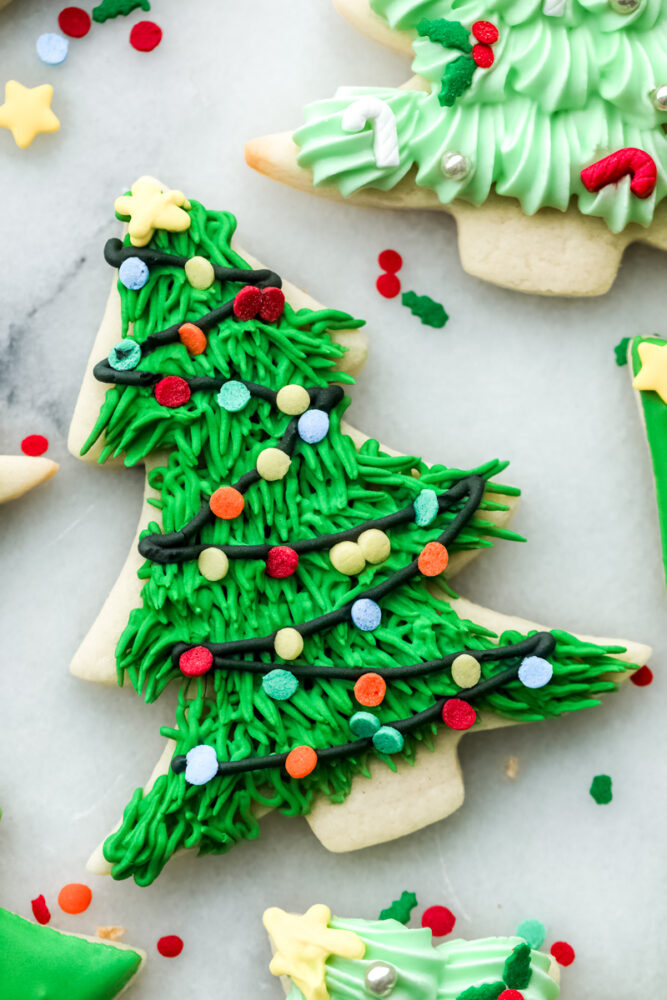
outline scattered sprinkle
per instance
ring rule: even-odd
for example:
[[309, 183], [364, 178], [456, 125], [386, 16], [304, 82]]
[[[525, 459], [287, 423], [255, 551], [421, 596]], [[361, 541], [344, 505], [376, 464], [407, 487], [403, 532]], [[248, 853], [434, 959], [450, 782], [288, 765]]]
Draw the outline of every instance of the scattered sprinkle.
[[440, 937], [448, 935], [454, 928], [456, 921], [455, 915], [447, 908], [441, 905], [435, 905], [426, 909], [422, 916], [421, 923], [422, 927], [431, 929], [433, 936]]
[[21, 449], [24, 454], [28, 456], [35, 457], [40, 456], [46, 452], [49, 446], [48, 440], [45, 436], [37, 434], [32, 434], [25, 437], [21, 443]]
[[417, 906], [417, 897], [415, 893], [407, 891], [402, 891], [400, 899], [392, 901], [389, 907], [382, 910], [379, 915], [379, 920], [390, 919], [394, 919], [405, 925], [409, 922], [412, 910]]
[[629, 343], [631, 338], [625, 336], [614, 348], [616, 365], [620, 367], [627, 365], [627, 352]]
[[92, 898], [92, 891], [87, 885], [79, 883], [69, 883], [62, 888], [58, 896], [58, 903], [63, 912], [70, 914], [79, 914], [87, 910], [90, 905]]
[[44, 925], [48, 924], [51, 918], [51, 914], [46, 903], [45, 896], [41, 894], [31, 901], [31, 905], [34, 918], [39, 924]]
[[605, 774], [601, 774], [594, 777], [589, 790], [591, 796], [598, 805], [605, 805], [611, 802], [613, 797], [612, 792], [612, 780], [610, 776]]
[[178, 935], [168, 935], [160, 938], [157, 943], [157, 949], [160, 955], [167, 958], [174, 958], [181, 954], [184, 946], [183, 940]]
[[403, 261], [401, 256], [397, 251], [390, 249], [386, 249], [379, 254], [378, 259], [379, 267], [386, 272], [396, 273], [403, 267]]
[[36, 44], [37, 55], [43, 63], [54, 66], [62, 64], [67, 58], [69, 44], [68, 39], [57, 33], [44, 33], [38, 37]]
[[394, 298], [399, 295], [401, 288], [401, 283], [399, 278], [394, 273], [383, 273], [377, 278], [376, 287], [379, 293], [386, 298]]
[[84, 9], [74, 6], [63, 8], [58, 16], [58, 23], [61, 30], [64, 34], [74, 38], [80, 38], [85, 36], [89, 31], [91, 27], [91, 19], [88, 13]]
[[150, 4], [149, 0], [104, 0], [93, 9], [92, 14], [93, 20], [101, 24], [109, 19], [114, 18], [120, 15], [127, 15], [136, 9], [140, 8], [145, 11], [150, 11]]
[[426, 295], [419, 296], [413, 290], [403, 293], [402, 300], [402, 304], [410, 309], [411, 313], [421, 319], [422, 324], [435, 328], [443, 328], [448, 320], [449, 316], [442, 305]]
[[560, 966], [570, 966], [574, 961], [576, 956], [574, 950], [571, 945], [564, 941], [557, 941], [552, 946], [550, 950], [551, 955]]
[[126, 928], [119, 926], [109, 925], [111, 926], [99, 926], [97, 929], [97, 936], [103, 940], [118, 941], [126, 934]]
[[511, 756], [507, 758], [505, 765], [505, 771], [506, 777], [510, 780], [516, 780], [519, 770], [519, 758], [516, 756]]
[[141, 21], [134, 25], [130, 33], [130, 43], [137, 51], [144, 52], [149, 52], [156, 48], [160, 43], [162, 39], [162, 30], [156, 23], [149, 21]]
[[646, 665], [644, 665], [630, 675], [630, 679], [633, 684], [639, 687], [644, 687], [650, 685], [654, 679], [653, 671]]
[[526, 919], [519, 924], [516, 931], [517, 936], [524, 939], [531, 948], [536, 950], [541, 948], [544, 943], [546, 936], [546, 930], [545, 926], [541, 921], [534, 919]]

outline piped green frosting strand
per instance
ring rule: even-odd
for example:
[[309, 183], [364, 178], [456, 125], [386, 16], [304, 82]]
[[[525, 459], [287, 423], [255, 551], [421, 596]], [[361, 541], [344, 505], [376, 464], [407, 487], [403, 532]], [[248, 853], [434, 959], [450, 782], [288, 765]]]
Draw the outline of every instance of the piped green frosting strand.
[[[667, 582], [667, 406], [658, 393], [652, 390], [640, 391], [640, 400], [654, 475], [664, 572]], [[634, 337], [630, 346], [630, 359], [633, 377], [638, 374], [642, 366], [638, 351], [639, 345], [643, 343], [664, 344], [664, 340], [657, 337]]]

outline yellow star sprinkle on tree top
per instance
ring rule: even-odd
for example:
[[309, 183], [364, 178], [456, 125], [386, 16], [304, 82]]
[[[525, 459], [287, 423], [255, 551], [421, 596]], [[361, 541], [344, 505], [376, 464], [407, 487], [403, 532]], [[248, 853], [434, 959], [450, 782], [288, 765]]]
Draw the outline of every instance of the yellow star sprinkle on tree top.
[[156, 182], [149, 178], [141, 178], [132, 185], [130, 194], [119, 197], [115, 202], [115, 210], [118, 216], [129, 221], [128, 229], [131, 243], [135, 246], [145, 246], [151, 239], [156, 229], [162, 229], [174, 232], [181, 232], [187, 230], [191, 223], [190, 217], [184, 209], [190, 209], [190, 203], [182, 192], [163, 188]]
[[642, 365], [640, 370], [633, 380], [633, 387], [642, 390], [653, 390], [657, 392], [665, 403], [667, 403], [667, 344], [657, 344], [645, 342], [638, 346], [638, 352]]
[[331, 919], [331, 910], [325, 904], [315, 904], [303, 915], [289, 914], [278, 908], [270, 908], [263, 914], [263, 922], [274, 944], [275, 953], [270, 966], [270, 972], [276, 976], [288, 975], [302, 992], [306, 1000], [330, 1000], [325, 980], [325, 964], [330, 955], [354, 959], [364, 958], [365, 944], [359, 936], [350, 931], [331, 929], [328, 925]]
[[37, 134], [59, 131], [60, 123], [50, 106], [53, 94], [53, 86], [46, 84], [32, 88], [25, 87], [13, 79], [5, 84], [5, 102], [0, 107], [0, 127], [9, 129], [18, 147], [27, 148], [32, 142]]

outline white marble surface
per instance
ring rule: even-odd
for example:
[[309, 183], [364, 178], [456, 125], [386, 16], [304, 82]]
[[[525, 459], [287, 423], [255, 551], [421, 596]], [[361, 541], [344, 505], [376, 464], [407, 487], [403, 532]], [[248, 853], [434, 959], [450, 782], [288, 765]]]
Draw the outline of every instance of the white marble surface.
[[[404, 888], [416, 890], [422, 907], [442, 901], [455, 911], [462, 936], [512, 932], [519, 920], [536, 916], [577, 948], [578, 960], [564, 975], [563, 997], [576, 1000], [658, 996], [667, 905], [664, 830], [667, 817], [663, 661], [666, 646], [665, 599], [649, 464], [626, 370], [615, 367], [611, 348], [625, 334], [663, 332], [665, 256], [633, 247], [611, 294], [594, 301], [547, 301], [484, 286], [460, 271], [451, 220], [425, 214], [385, 214], [331, 204], [280, 188], [245, 168], [244, 139], [297, 124], [306, 99], [329, 95], [339, 83], [400, 83], [408, 71], [404, 59], [376, 49], [340, 21], [327, 0], [154, 0], [152, 15], [164, 28], [164, 42], [153, 54], [137, 55], [126, 42], [133, 16], [96, 27], [88, 38], [72, 42], [66, 64], [49, 70], [33, 54], [37, 35], [54, 27], [60, 4], [18, 0], [0, 13], [0, 81], [13, 76], [29, 86], [52, 81], [62, 130], [21, 151], [0, 131], [3, 209], [0, 284], [0, 452], [16, 452], [25, 433], [45, 432], [62, 469], [55, 480], [0, 511], [0, 579], [3, 647], [0, 674], [0, 902], [26, 915], [34, 895], [45, 892], [60, 926], [89, 933], [100, 923], [124, 923], [128, 941], [148, 948], [150, 963], [136, 998], [281, 996], [267, 969], [269, 953], [259, 918], [266, 904], [300, 908], [325, 900], [339, 913], [372, 917]], [[353, 422], [396, 448], [467, 467], [497, 455], [513, 460], [507, 479], [525, 490], [515, 527], [530, 538], [527, 546], [503, 544], [469, 568], [458, 584], [465, 595], [505, 611], [591, 633], [634, 637], [654, 644], [657, 681], [649, 690], [630, 686], [594, 713], [464, 740], [462, 758], [469, 798], [455, 817], [405, 840], [359, 854], [332, 856], [319, 846], [302, 819], [268, 818], [260, 841], [238, 847], [230, 857], [174, 861], [152, 889], [94, 878], [94, 906], [78, 919], [59, 915], [54, 896], [65, 881], [85, 879], [85, 858], [149, 770], [162, 747], [158, 727], [172, 718], [169, 698], [148, 708], [130, 692], [90, 687], [68, 675], [68, 662], [116, 577], [136, 528], [142, 473], [96, 469], [68, 457], [64, 442], [80, 379], [105, 301], [109, 277], [102, 242], [115, 232], [113, 198], [146, 171], [210, 204], [237, 212], [243, 245], [321, 300], [368, 317], [373, 352], [354, 395]], [[375, 256], [388, 245], [404, 253], [404, 284], [443, 300], [452, 318], [443, 332], [422, 327], [397, 302], [383, 301], [374, 290]], [[614, 776], [614, 802], [602, 809], [588, 795], [590, 779], [601, 771]], [[169, 963], [155, 954], [155, 940], [163, 933], [181, 933], [187, 944], [182, 957]], [[519, 778], [509, 783], [503, 765], [511, 753], [520, 756]]]

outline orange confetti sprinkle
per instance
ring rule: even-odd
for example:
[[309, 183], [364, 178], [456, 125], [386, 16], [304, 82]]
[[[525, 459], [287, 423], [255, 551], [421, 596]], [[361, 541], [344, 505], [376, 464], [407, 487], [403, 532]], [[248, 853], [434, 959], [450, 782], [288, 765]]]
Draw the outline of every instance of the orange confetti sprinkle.
[[375, 707], [381, 704], [384, 699], [386, 692], [386, 682], [381, 676], [375, 673], [369, 672], [358, 679], [354, 687], [354, 692], [356, 700], [362, 705], [369, 707]]
[[445, 546], [438, 542], [432, 541], [425, 546], [418, 558], [418, 567], [419, 571], [423, 576], [430, 577], [434, 577], [443, 572], [447, 565], [449, 560], [449, 554]]
[[216, 517], [226, 520], [231, 520], [237, 517], [242, 513], [245, 503], [243, 495], [233, 487], [221, 487], [212, 494], [209, 502], [210, 508]]
[[206, 350], [207, 344], [207, 340], [203, 331], [195, 324], [187, 322], [180, 326], [178, 332], [180, 340], [192, 356], [201, 354]]
[[287, 772], [291, 777], [299, 779], [305, 777], [313, 771], [317, 764], [317, 754], [315, 750], [308, 746], [300, 746], [293, 749], [288, 755], [285, 764], [285, 768]]
[[60, 907], [65, 913], [72, 914], [79, 914], [84, 912], [90, 905], [92, 898], [92, 891], [87, 885], [79, 883], [71, 883], [64, 886], [61, 890], [58, 896], [58, 903]]

